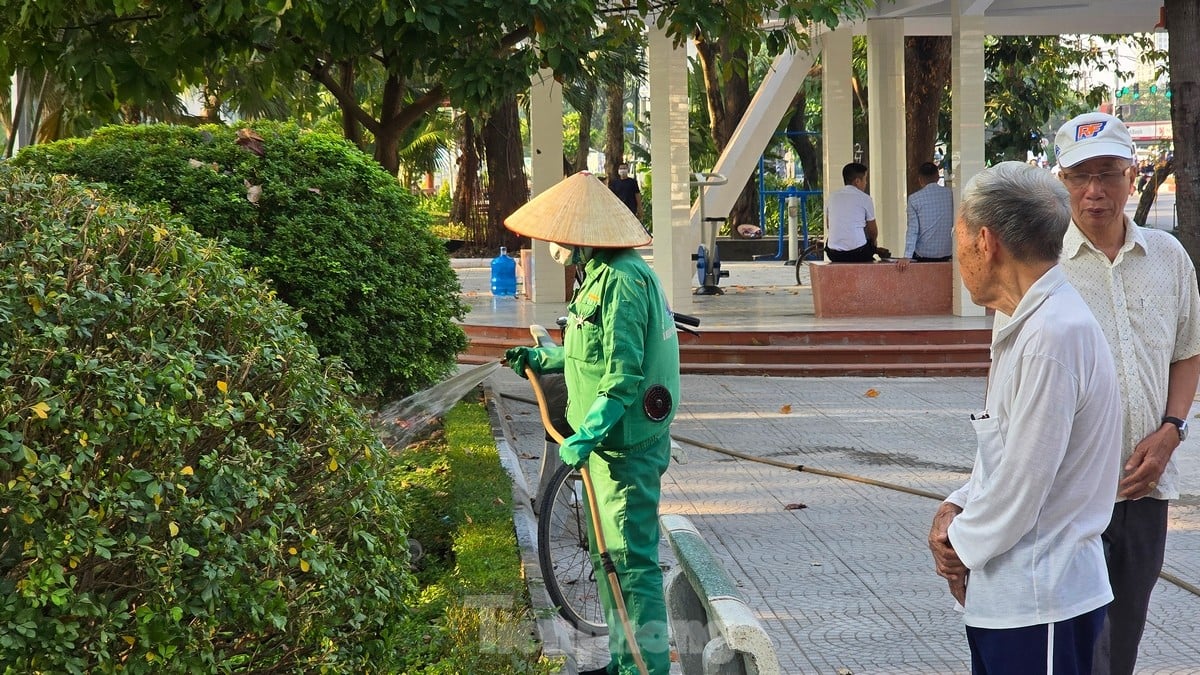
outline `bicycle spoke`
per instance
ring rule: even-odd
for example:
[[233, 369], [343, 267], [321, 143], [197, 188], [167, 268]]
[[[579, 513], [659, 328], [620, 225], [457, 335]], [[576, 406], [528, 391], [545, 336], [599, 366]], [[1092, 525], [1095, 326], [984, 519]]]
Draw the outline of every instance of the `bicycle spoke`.
[[561, 470], [548, 487], [544, 508], [539, 518], [539, 555], [547, 588], [553, 600], [560, 606], [562, 615], [580, 630], [599, 636], [607, 631], [596, 584], [596, 577], [588, 545], [586, 507], [582, 484], [577, 475]]

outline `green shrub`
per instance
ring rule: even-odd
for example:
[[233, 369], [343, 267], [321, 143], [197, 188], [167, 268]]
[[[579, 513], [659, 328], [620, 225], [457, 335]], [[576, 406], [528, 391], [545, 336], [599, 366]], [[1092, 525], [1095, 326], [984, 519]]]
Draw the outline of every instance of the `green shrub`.
[[392, 672], [398, 659], [396, 627], [403, 618], [402, 601], [412, 589], [400, 496], [389, 488], [394, 463], [350, 399], [353, 383], [336, 362], [321, 361], [296, 312], [273, 298], [273, 292], [235, 265], [222, 249], [161, 209], [122, 204], [60, 176], [49, 180], [0, 165], [0, 428], [0, 667], [6, 673]]
[[[467, 309], [458, 298], [459, 285], [440, 240], [431, 234], [428, 216], [418, 208], [415, 198], [367, 156], [339, 137], [303, 131], [293, 124], [256, 123], [253, 128], [261, 137], [262, 157], [237, 144], [238, 131], [222, 127], [121, 126], [104, 128], [91, 137], [26, 148], [14, 163], [105, 183], [123, 198], [142, 204], [164, 202], [201, 234], [229, 242], [246, 265], [272, 280], [280, 298], [300, 311], [320, 354], [341, 357], [366, 393], [398, 399], [439, 379], [455, 367], [456, 355], [466, 347], [465, 336], [454, 320], [463, 318]], [[251, 201], [250, 190], [260, 188], [256, 203]]]

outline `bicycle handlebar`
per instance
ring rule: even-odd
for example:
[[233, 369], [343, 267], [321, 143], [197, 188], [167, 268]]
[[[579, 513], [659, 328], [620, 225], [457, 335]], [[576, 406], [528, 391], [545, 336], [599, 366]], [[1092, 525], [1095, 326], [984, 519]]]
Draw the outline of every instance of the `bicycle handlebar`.
[[[692, 329], [700, 326], [701, 318], [677, 312], [672, 312], [672, 317], [678, 329], [699, 336], [698, 332]], [[531, 333], [540, 347], [556, 346], [556, 343], [545, 328], [540, 325], [535, 324], [530, 326]], [[555, 321], [560, 330], [565, 329], [567, 322], [566, 317], [560, 317]]]

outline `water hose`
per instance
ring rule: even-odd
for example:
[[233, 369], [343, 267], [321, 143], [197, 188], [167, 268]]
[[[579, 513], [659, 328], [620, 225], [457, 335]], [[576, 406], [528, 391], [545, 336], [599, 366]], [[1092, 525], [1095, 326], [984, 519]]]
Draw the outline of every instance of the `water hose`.
[[[896, 484], [855, 475], [823, 470], [799, 464], [790, 463], [743, 453], [689, 438], [674, 435], [670, 437], [676, 441], [736, 458], [790, 470], [866, 484], [941, 501], [945, 499], [944, 495]], [[1158, 577], [1196, 596], [1200, 596], [1200, 588], [1166, 571], [1161, 571]], [[502, 394], [505, 398], [529, 404], [536, 404], [537, 402], [523, 397], [509, 394]]]
[[[583, 481], [587, 498], [595, 544], [611, 589], [619, 618], [634, 659], [641, 675], [648, 675], [648, 671], [630, 621], [615, 567], [607, 548], [599, 518], [599, 511], [589, 470], [585, 465], [578, 469]], [[525, 374], [534, 391], [542, 422], [548, 434], [561, 446], [566, 440], [554, 427], [549, 417], [548, 406], [537, 375], [532, 368], [526, 366]]]

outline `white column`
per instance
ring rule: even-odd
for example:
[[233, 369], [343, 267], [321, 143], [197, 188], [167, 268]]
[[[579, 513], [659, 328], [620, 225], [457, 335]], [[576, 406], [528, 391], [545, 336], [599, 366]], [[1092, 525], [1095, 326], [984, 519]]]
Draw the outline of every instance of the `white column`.
[[[563, 177], [563, 133], [562, 86], [553, 79], [553, 72], [544, 68], [533, 77], [529, 94], [530, 102], [531, 178], [531, 199], [561, 181]], [[532, 286], [530, 297], [533, 302], [564, 302], [565, 268], [555, 262], [549, 253], [548, 243], [534, 239], [532, 262]]]
[[874, 202], [879, 233], [878, 244], [890, 249], [896, 257], [903, 254], [907, 200], [904, 53], [904, 23], [899, 19], [867, 20], [868, 79], [870, 100], [868, 117], [870, 148], [868, 161], [870, 193]]
[[831, 194], [842, 188], [841, 170], [844, 165], [854, 160], [853, 148], [852, 67], [852, 31], [848, 26], [822, 34], [822, 123], [823, 199], [827, 204]]
[[[952, 153], [949, 158], [946, 174], [947, 184], [952, 187], [956, 209], [961, 200], [962, 187], [968, 179], [985, 168], [984, 141], [984, 21], [982, 16], [962, 16], [959, 0], [951, 0], [952, 38]], [[956, 282], [954, 286], [953, 313], [959, 316], [980, 316], [984, 314], [984, 308], [974, 304], [959, 275], [957, 256], [953, 264]]]
[[692, 307], [695, 264], [690, 258], [699, 245], [699, 232], [692, 229], [690, 222], [689, 170], [687, 58], [685, 49], [674, 47], [672, 38], [652, 24], [648, 29], [648, 46], [651, 138], [651, 167], [654, 270], [660, 279], [672, 308], [686, 313]]
[[[20, 119], [11, 132], [16, 136], [13, 148], [13, 155], [22, 148], [34, 143], [33, 133], [34, 127], [33, 115], [36, 109], [36, 96], [27, 70], [17, 70], [12, 76], [10, 89], [11, 115], [10, 119]], [[20, 107], [18, 103], [24, 94]], [[1, 155], [4, 148], [0, 148]]]

